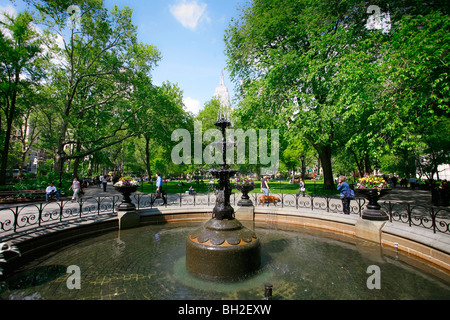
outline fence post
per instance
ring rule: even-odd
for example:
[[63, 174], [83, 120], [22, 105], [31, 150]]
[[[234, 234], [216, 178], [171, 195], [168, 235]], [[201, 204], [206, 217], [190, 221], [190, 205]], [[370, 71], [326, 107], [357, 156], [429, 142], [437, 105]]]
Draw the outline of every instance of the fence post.
[[16, 206], [16, 209], [14, 215], [15, 219], [14, 224], [14, 231], [15, 233], [17, 229], [16, 226], [17, 228], [18, 218], [18, 206]]
[[81, 220], [82, 217], [82, 213], [83, 203], [83, 199], [79, 199], [79, 209], [80, 211], [79, 216]]
[[137, 210], [141, 209], [140, 208], [140, 195], [138, 192], [137, 197]]
[[388, 211], [390, 222], [392, 222], [392, 212], [393, 210], [392, 211], [392, 207], [393, 209], [392, 204], [390, 200], [388, 206]]
[[38, 208], [39, 212], [38, 221], [38, 225], [41, 226], [42, 212], [42, 203], [40, 203], [39, 210]]
[[434, 213], [434, 209], [432, 205], [431, 210], [431, 216], [432, 220], [433, 232], [436, 233], [436, 215], [438, 215]]
[[408, 202], [407, 207], [408, 221], [410, 228], [412, 224], [411, 217], [411, 212], [410, 205]]

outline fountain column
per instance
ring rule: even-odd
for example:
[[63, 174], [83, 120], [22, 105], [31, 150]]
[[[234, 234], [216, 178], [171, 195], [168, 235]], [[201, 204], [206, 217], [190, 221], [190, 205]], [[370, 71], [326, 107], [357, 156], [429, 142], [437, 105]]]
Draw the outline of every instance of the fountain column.
[[234, 216], [234, 209], [230, 204], [231, 187], [229, 179], [238, 171], [230, 169], [226, 162], [226, 155], [227, 143], [225, 137], [225, 129], [232, 124], [222, 113], [215, 125], [221, 129], [222, 135], [221, 147], [223, 160], [220, 169], [210, 170], [211, 174], [219, 179], [219, 185], [216, 191], [216, 201], [212, 218], [201, 227], [190, 234], [186, 241], [186, 267], [193, 274], [205, 279], [218, 280], [237, 280], [256, 271], [261, 265], [260, 242], [256, 234], [242, 225]]

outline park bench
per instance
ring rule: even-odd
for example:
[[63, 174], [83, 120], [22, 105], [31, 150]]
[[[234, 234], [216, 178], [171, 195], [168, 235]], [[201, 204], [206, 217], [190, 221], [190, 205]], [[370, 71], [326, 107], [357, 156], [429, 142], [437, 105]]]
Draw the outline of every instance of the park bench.
[[[46, 194], [45, 190], [12, 190], [10, 191], [0, 191], [0, 203], [16, 203], [25, 202], [42, 201], [46, 201]], [[64, 194], [60, 194], [61, 198]]]

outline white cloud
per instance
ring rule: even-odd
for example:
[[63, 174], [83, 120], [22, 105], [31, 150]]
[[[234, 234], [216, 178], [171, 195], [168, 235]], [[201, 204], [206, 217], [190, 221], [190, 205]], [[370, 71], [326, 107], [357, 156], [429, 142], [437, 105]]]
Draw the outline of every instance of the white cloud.
[[15, 8], [11, 5], [3, 6], [0, 5], [0, 14], [6, 13], [13, 17], [17, 16], [17, 12]]
[[183, 99], [183, 102], [186, 108], [186, 110], [191, 112], [195, 115], [199, 115], [197, 114], [199, 113], [201, 104], [200, 101], [189, 97], [187, 97]]
[[196, 0], [188, 2], [187, 0], [183, 0], [176, 5], [170, 6], [170, 11], [172, 14], [183, 26], [192, 30], [195, 30], [201, 18], [205, 19], [210, 21], [205, 12], [207, 4], [203, 3], [198, 4]]
[[[13, 18], [14, 18], [17, 16], [17, 12], [13, 6], [12, 5], [8, 5], [6, 6], [0, 6], [0, 22], [7, 23], [9, 22], [5, 15], [7, 15]], [[0, 24], [0, 29], [4, 34], [7, 38], [12, 38], [12, 35], [10, 30], [6, 28], [5, 28], [1, 25]]]

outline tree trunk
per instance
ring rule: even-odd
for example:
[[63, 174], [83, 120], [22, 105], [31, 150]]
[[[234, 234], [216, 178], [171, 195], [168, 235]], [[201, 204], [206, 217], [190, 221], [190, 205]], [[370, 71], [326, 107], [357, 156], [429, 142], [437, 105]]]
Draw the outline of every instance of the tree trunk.
[[371, 175], [372, 173], [371, 165], [370, 161], [369, 156], [366, 152], [364, 155], [364, 169], [366, 174]]
[[15, 79], [15, 86], [13, 92], [12, 97], [9, 108], [9, 113], [7, 113], [7, 126], [5, 134], [4, 147], [2, 151], [2, 154], [0, 166], [0, 185], [6, 184], [6, 176], [8, 161], [8, 155], [10, 146], [10, 142], [12, 129], [12, 125], [16, 106], [17, 94], [17, 88], [19, 83], [19, 79], [20, 75], [16, 72]]
[[145, 156], [146, 160], [145, 161], [146, 169], [148, 176], [149, 181], [151, 178], [150, 158], [150, 149], [149, 151], [150, 138], [146, 136], [145, 137], [145, 143], [146, 141], [145, 150]]
[[331, 146], [329, 145], [323, 146], [317, 145], [313, 145], [314, 147], [317, 151], [318, 152], [323, 171], [324, 181], [323, 189], [328, 190], [332, 190], [335, 188], [333, 178], [332, 168], [331, 157]]

